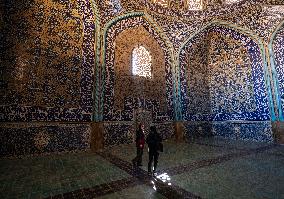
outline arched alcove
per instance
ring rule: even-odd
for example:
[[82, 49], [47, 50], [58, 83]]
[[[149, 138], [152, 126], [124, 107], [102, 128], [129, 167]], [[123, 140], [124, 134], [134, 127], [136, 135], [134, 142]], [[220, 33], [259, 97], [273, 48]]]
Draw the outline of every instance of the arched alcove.
[[115, 74], [114, 79], [114, 110], [130, 110], [138, 108], [153, 111], [153, 109], [162, 110], [167, 108], [166, 93], [165, 64], [164, 54], [163, 50], [158, 43], [143, 26], [139, 26], [135, 28], [126, 29], [118, 35], [115, 41], [115, 49], [114, 70]]
[[[272, 141], [271, 125], [269, 121], [271, 119], [269, 93], [266, 82], [266, 70], [261, 47], [254, 39], [245, 34], [224, 25], [212, 24], [198, 33], [188, 41], [181, 50], [180, 57], [181, 90], [185, 92], [181, 94], [183, 116], [185, 121], [187, 121], [188, 134], [202, 134], [212, 132], [212, 134], [237, 139], [264, 141]], [[263, 121], [258, 123], [249, 121]], [[191, 124], [194, 120], [194, 125]]]
[[[167, 122], [173, 120], [174, 114], [173, 78], [172, 69], [171, 49], [169, 49], [169, 42], [165, 42], [165, 36], [161, 37], [158, 27], [148, 22], [152, 21], [141, 16], [132, 16], [130, 17], [120, 18], [112, 25], [107, 28], [105, 33], [105, 60], [103, 66], [103, 75], [104, 89], [102, 95], [103, 121], [109, 121], [105, 129], [109, 129], [114, 125], [116, 130], [109, 131], [105, 130], [105, 141], [109, 144], [113, 143], [113, 139], [115, 134], [117, 144], [128, 142], [130, 138], [120, 132], [134, 132], [133, 128], [135, 122], [134, 113], [139, 109], [150, 113], [150, 120], [154, 122], [159, 122], [168, 129], [164, 134], [168, 136], [173, 135], [173, 126]], [[152, 77], [148, 78], [137, 76], [133, 76], [131, 67], [132, 61], [132, 50], [139, 45], [143, 45], [151, 53], [152, 61]], [[120, 125], [115, 125], [115, 121], [120, 121]]]

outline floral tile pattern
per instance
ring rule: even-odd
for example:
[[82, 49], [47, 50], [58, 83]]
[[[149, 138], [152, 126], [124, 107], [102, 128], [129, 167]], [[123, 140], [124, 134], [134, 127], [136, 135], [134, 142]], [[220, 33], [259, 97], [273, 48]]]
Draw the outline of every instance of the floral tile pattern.
[[90, 142], [91, 130], [89, 125], [79, 124], [63, 124], [59, 125], [46, 123], [47, 124], [20, 124], [0, 125], [0, 139], [1, 143], [0, 150], [0, 157], [14, 157], [29, 156], [34, 155], [63, 152], [72, 151], [86, 151], [90, 150]]
[[[165, 139], [175, 136], [173, 121], [185, 121], [185, 132], [187, 139], [212, 135], [236, 139], [272, 142], [271, 120], [273, 115], [270, 110], [278, 109], [268, 100], [276, 95], [274, 88], [270, 89], [268, 80], [270, 68], [266, 70], [265, 66], [269, 60], [263, 60], [262, 50], [266, 47], [273, 32], [283, 19], [284, 15], [283, 2], [279, 0], [255, 0], [241, 1], [225, 4], [221, 1], [208, 0], [201, 11], [194, 11], [187, 9], [183, 1], [170, 1], [167, 8], [146, 0], [109, 0], [105, 1], [89, 0], [72, 1], [68, 0], [9, 0], [0, 5], [1, 40], [0, 61], [0, 115], [1, 127], [0, 139], [3, 144], [0, 151], [0, 156], [17, 156], [64, 151], [88, 150], [90, 146], [90, 127], [86, 122], [92, 122], [94, 114], [101, 114], [105, 129], [104, 138], [106, 146], [132, 142], [137, 121], [136, 112], [141, 109], [148, 112], [142, 120], [147, 121], [148, 128], [151, 124], [157, 125]], [[122, 67], [130, 62], [126, 57], [122, 63], [117, 59], [128, 47], [124, 46], [117, 50], [116, 41], [124, 31], [140, 29], [135, 38], [141, 37], [141, 32], [156, 43], [152, 47], [152, 51], [156, 58], [156, 82], [142, 84], [140, 81], [127, 81], [116, 71], [119, 61]], [[276, 75], [272, 81], [278, 81], [281, 108], [283, 112], [283, 84], [283, 26], [278, 32], [273, 42], [273, 47]], [[124, 84], [143, 86], [149, 96], [129, 95], [132, 91], [115, 95]], [[125, 41], [131, 41], [131, 37], [126, 37]], [[258, 45], [257, 40], [265, 46]]]
[[[136, 107], [135, 102], [139, 106], [136, 108], [148, 108], [152, 110], [153, 118], [154, 121], [158, 120], [158, 116], [162, 113], [165, 117], [166, 121], [173, 118], [173, 79], [171, 71], [171, 67], [169, 51], [163, 41], [156, 32], [154, 28], [147, 22], [145, 18], [141, 16], [136, 17], [131, 17], [115, 22], [115, 24], [111, 26], [107, 33], [106, 38], [106, 46], [105, 69], [105, 73], [104, 80], [105, 84], [104, 89], [104, 108], [103, 106], [104, 114], [104, 120], [109, 121], [127, 121], [132, 116], [130, 112], [133, 112]], [[162, 71], [166, 73], [161, 76], [165, 76], [165, 79], [160, 81], [165, 81], [166, 85], [165, 91], [167, 100], [167, 107], [166, 112], [162, 112], [156, 105], [159, 99], [153, 99], [143, 98], [137, 99], [140, 101], [133, 100], [132, 108], [128, 102], [127, 110], [122, 110], [122, 117], [118, 118], [116, 116], [114, 108], [115, 93], [114, 89], [115, 85], [115, 81], [120, 81], [115, 78], [123, 78], [123, 76], [120, 76], [115, 73], [115, 56], [113, 56], [116, 52], [114, 46], [115, 43], [113, 42], [122, 31], [126, 29], [136, 28], [141, 26], [145, 28], [148, 32], [159, 44], [163, 50], [165, 58], [165, 67]], [[143, 92], [147, 92], [151, 89], [150, 85], [145, 85]], [[123, 81], [126, 84], [137, 83], [138, 79], [134, 79], [133, 82]], [[146, 106], [145, 103], [147, 101], [157, 108], [152, 109], [152, 107], [153, 106]], [[121, 100], [131, 100], [128, 96], [124, 96], [129, 98], [124, 98]]]
[[[264, 68], [262, 62], [261, 55], [256, 43], [251, 39], [229, 28], [218, 26], [213, 26], [191, 40], [185, 47], [181, 53], [180, 59], [181, 67], [181, 81], [183, 113], [186, 120], [211, 120], [215, 121], [230, 120], [268, 120], [270, 117], [267, 95], [262, 94], [267, 93], [266, 88], [264, 74]], [[200, 58], [190, 48], [196, 49], [198, 44], [205, 39], [205, 45], [199, 46], [203, 48], [199, 51]], [[210, 47], [206, 48], [206, 41], [210, 43]], [[197, 85], [205, 85], [202, 87], [197, 87]], [[193, 60], [190, 60], [191, 55]], [[203, 63], [207, 60], [207, 63]]]
[[5, 77], [4, 82], [7, 82], [8, 89], [1, 89], [1, 95], [0, 120], [4, 122], [15, 121], [91, 121], [92, 111], [92, 99], [94, 72], [93, 68], [95, 52], [91, 45], [95, 40], [93, 33], [95, 26], [94, 22], [91, 20], [94, 16], [91, 9], [89, 1], [78, 1], [74, 2], [68, 1], [9, 1], [4, 7], [7, 13], [4, 18], [7, 25], [4, 30], [5, 34], [3, 40], [6, 47], [1, 56], [6, 57], [2, 67], [6, 73], [2, 76]]

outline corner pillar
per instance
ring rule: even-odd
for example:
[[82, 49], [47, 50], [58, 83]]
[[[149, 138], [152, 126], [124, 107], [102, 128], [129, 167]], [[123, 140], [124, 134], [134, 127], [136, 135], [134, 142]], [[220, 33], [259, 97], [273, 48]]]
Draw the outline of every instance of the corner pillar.
[[103, 149], [104, 147], [104, 138], [103, 134], [104, 130], [103, 123], [101, 122], [92, 122], [91, 127], [91, 151], [95, 152]]
[[174, 122], [175, 138], [176, 141], [179, 142], [183, 141], [184, 139], [184, 133], [185, 129], [183, 123], [184, 122]]
[[272, 124], [273, 136], [274, 138], [276, 143], [280, 144], [284, 144], [284, 122], [276, 121], [278, 122], [273, 122]]

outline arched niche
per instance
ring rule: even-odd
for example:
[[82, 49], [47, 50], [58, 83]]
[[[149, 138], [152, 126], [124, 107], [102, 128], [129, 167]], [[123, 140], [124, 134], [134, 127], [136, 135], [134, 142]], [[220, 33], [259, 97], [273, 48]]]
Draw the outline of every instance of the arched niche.
[[[156, 108], [166, 108], [166, 90], [165, 67], [165, 59], [163, 50], [158, 43], [142, 25], [138, 27], [125, 30], [118, 35], [115, 41], [115, 52], [114, 69], [115, 73], [114, 82], [114, 108], [118, 110], [129, 109], [135, 109], [139, 108], [146, 109], [151, 111]], [[150, 67], [146, 77], [133, 74], [133, 52], [139, 48], [144, 49], [149, 55], [151, 60]], [[160, 107], [149, 106], [147, 103], [159, 103]], [[135, 101], [140, 99], [142, 102], [135, 103]]]
[[271, 122], [271, 109], [270, 92], [267, 76], [267, 70], [265, 58], [262, 47], [258, 40], [239, 30], [226, 25], [216, 24], [211, 24], [203, 29], [188, 40], [180, 51], [179, 61], [180, 65], [180, 79], [181, 101], [184, 121], [192, 123], [186, 123], [187, 132], [198, 132], [203, 133], [210, 132], [214, 135], [227, 137], [235, 139], [239, 139], [261, 141], [272, 141]]
[[[108, 28], [105, 34], [105, 52], [103, 68], [103, 92], [102, 99], [103, 103], [102, 106], [103, 120], [108, 121], [131, 121], [133, 118], [133, 110], [137, 108], [144, 108], [152, 111], [155, 120], [172, 120], [174, 115], [173, 100], [173, 76], [171, 66], [171, 54], [166, 42], [156, 30], [158, 29], [142, 16], [138, 16], [136, 17], [132, 16], [128, 18], [127, 17], [117, 21]], [[134, 96], [135, 99], [127, 98], [127, 94], [120, 97], [120, 102], [116, 104], [116, 92], [117, 88], [120, 88], [125, 85], [125, 81], [120, 81], [122, 79], [117, 79], [118, 69], [120, 68], [124, 68], [120, 74], [121, 77], [124, 76], [126, 80], [130, 78], [131, 74], [131, 52], [136, 45], [143, 44], [144, 41], [146, 47], [154, 54], [158, 54], [158, 56], [153, 56], [153, 70], [159, 69], [164, 80], [160, 79], [162, 84], [156, 84], [160, 85], [164, 84], [160, 95], [165, 96], [163, 100], [149, 99], [152, 97], [146, 98], [138, 98]], [[125, 35], [124, 40], [129, 40], [120, 46], [120, 41], [121, 35]], [[127, 54], [125, 58], [120, 48], [124, 48], [123, 52]], [[149, 84], [145, 84], [146, 87], [152, 86]], [[124, 106], [130, 103], [133, 106]], [[123, 67], [118, 66], [123, 62]], [[117, 85], [121, 82], [124, 85]], [[125, 48], [126, 44], [129, 48]], [[138, 35], [135, 30], [139, 32]], [[138, 37], [140, 33], [141, 38]]]
[[[174, 132], [173, 126], [169, 121], [174, 121], [174, 78], [172, 72], [172, 52], [171, 45], [168, 39], [154, 22], [145, 14], [141, 12], [137, 12], [115, 18], [115, 19], [107, 24], [104, 30], [104, 49], [102, 57], [103, 61], [101, 71], [102, 76], [101, 81], [102, 88], [100, 98], [100, 120], [104, 122], [104, 135], [105, 145], [111, 145], [131, 142], [135, 133], [135, 124], [140, 121], [146, 121], [147, 125], [145, 129], [153, 123], [161, 125], [158, 127], [164, 130], [161, 133], [163, 137], [168, 137], [172, 136]], [[131, 57], [132, 51], [136, 46], [142, 44], [151, 52], [153, 64], [153, 78], [147, 83], [139, 77], [133, 78], [131, 74]], [[138, 82], [140, 86], [145, 84], [145, 97], [141, 94], [139, 98], [131, 88]], [[165, 109], [161, 108], [159, 100], [151, 99], [152, 93], [159, 98], [164, 100]], [[159, 81], [156, 86], [153, 81]], [[155, 86], [152, 88], [146, 88], [151, 86]], [[159, 84], [162, 89], [158, 88]], [[116, 92], [120, 90], [122, 93]], [[157, 88], [154, 93], [154, 88]], [[141, 79], [142, 83], [139, 83]]]

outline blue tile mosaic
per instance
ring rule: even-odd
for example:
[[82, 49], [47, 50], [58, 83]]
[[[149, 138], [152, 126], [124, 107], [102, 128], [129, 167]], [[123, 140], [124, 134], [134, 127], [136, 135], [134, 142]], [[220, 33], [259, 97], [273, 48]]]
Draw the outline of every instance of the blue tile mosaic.
[[250, 121], [237, 121], [211, 122], [193, 121], [191, 122], [184, 122], [185, 132], [185, 138], [190, 140], [196, 138], [204, 137], [213, 136], [221, 137], [236, 140], [241, 140], [261, 142], [273, 142], [272, 126], [270, 121], [248, 122]]
[[91, 131], [89, 125], [79, 124], [45, 124], [25, 123], [18, 124], [13, 123], [0, 126], [0, 157], [9, 157], [33, 155], [60, 152], [90, 150], [90, 137]]
[[[99, 51], [106, 53], [105, 88], [103, 121], [119, 121], [123, 123], [105, 125], [105, 139], [106, 145], [131, 142], [128, 132], [132, 128], [135, 110], [141, 108], [151, 112], [152, 120], [158, 125], [164, 139], [174, 136], [171, 122], [175, 119], [174, 78], [176, 72], [174, 67], [176, 60], [172, 57], [187, 39], [203, 27], [216, 20], [235, 25], [253, 32], [264, 42], [268, 41], [272, 32], [284, 17], [284, 10], [276, 5], [281, 1], [264, 0], [260, 1], [250, 0], [224, 6], [215, 1], [208, 1], [204, 11], [191, 11], [177, 8], [173, 2], [167, 9], [148, 1], [140, 0], [136, 1], [122, 0], [100, 1], [81, 0], [75, 1], [63, 0], [41, 1], [26, 0], [26, 1], [11, 0], [4, 3], [0, 9], [4, 16], [0, 18], [4, 34], [0, 35], [0, 39], [3, 43], [0, 53], [0, 122], [3, 122], [0, 134], [1, 143], [7, 143], [2, 146], [0, 155], [21, 155], [62, 151], [88, 149], [89, 126], [84, 124], [34, 124], [17, 127], [5, 122], [91, 122], [93, 113], [93, 102], [94, 78], [102, 74], [95, 74], [96, 68], [100, 67], [94, 44], [99, 43], [95, 32], [102, 29], [108, 22], [112, 23], [106, 34], [106, 48]], [[185, 124], [187, 136], [211, 134], [237, 139], [272, 142], [272, 137], [268, 99], [264, 76], [263, 62], [258, 44], [246, 35], [223, 25], [213, 25], [203, 31], [189, 41], [181, 53], [180, 59], [181, 65], [181, 98], [183, 119], [190, 122]], [[163, 110], [159, 101], [154, 99], [130, 98], [126, 97], [123, 102], [124, 110], [114, 109], [114, 40], [124, 29], [143, 26], [159, 44], [163, 50], [165, 58], [165, 88], [167, 109]], [[276, 35], [273, 46], [282, 109], [284, 112], [283, 45], [283, 26]], [[195, 55], [196, 66], [190, 63]], [[135, 16], [134, 11], [142, 11], [142, 14]], [[118, 15], [122, 16], [121, 20], [114, 20]], [[234, 124], [234, 120], [243, 122]], [[100, 17], [100, 24], [95, 22]]]
[[[217, 25], [209, 28], [202, 32], [191, 40], [190, 40], [181, 53], [180, 59], [181, 67], [180, 75], [181, 77], [181, 93], [183, 116], [185, 120], [192, 121], [214, 121], [237, 120], [249, 120], [253, 121], [266, 120], [270, 120], [270, 113], [264, 75], [264, 68], [259, 47], [252, 39], [230, 28]], [[192, 50], [196, 47], [197, 43], [204, 40], [210, 42], [206, 54], [201, 50], [202, 57], [193, 56], [195, 60], [189, 60]], [[208, 63], [203, 63], [205, 59]], [[199, 85], [204, 85], [201, 87], [196, 87]]]
[[272, 126], [270, 121], [254, 122], [248, 122], [244, 121], [234, 122], [227, 121], [225, 122], [213, 122], [212, 127], [212, 134], [215, 136], [219, 136], [236, 140], [243, 140], [261, 142], [273, 142], [273, 139]]
[[[135, 126], [133, 122], [125, 122], [121, 121], [119, 122], [105, 122], [104, 125], [104, 145], [106, 146], [110, 146], [122, 144], [129, 144], [135, 142], [136, 131]], [[173, 123], [169, 122], [170, 123], [152, 123], [151, 125], [157, 126], [156, 127], [158, 132], [161, 136], [163, 140], [169, 139], [174, 137], [174, 128]], [[148, 132], [146, 128], [145, 130], [147, 131], [145, 133], [147, 137]], [[147, 124], [145, 124], [145, 127], [147, 127]]]
[[[119, 21], [115, 21], [113, 25], [108, 29], [106, 36], [105, 70], [104, 85], [104, 95], [103, 108], [104, 112], [103, 121], [128, 121], [133, 119], [130, 111], [141, 108], [152, 111], [153, 121], [163, 121], [173, 120], [174, 110], [173, 103], [173, 79], [171, 71], [171, 65], [169, 51], [166, 46], [162, 39], [156, 32], [153, 26], [148, 23], [146, 19], [142, 16], [134, 16], [130, 17], [128, 16]], [[155, 99], [137, 98], [130, 99], [127, 95], [124, 99], [124, 108], [128, 111], [122, 110], [115, 110], [114, 105], [114, 90], [115, 78], [114, 64], [115, 44], [114, 42], [119, 33], [126, 29], [130, 28], [139, 27], [139, 25], [143, 27], [152, 35], [162, 48], [164, 52], [165, 58], [165, 68], [166, 76], [165, 74], [167, 105], [167, 111], [163, 113], [163, 117], [160, 117], [160, 108]]]
[[184, 130], [185, 130], [184, 134], [185, 138], [189, 140], [192, 139], [202, 137], [212, 136], [212, 123], [208, 122], [197, 122], [191, 121], [193, 122], [184, 122]]
[[[92, 96], [93, 88], [95, 51], [92, 45], [96, 39], [93, 33], [96, 28], [94, 22], [90, 19], [94, 18], [90, 1], [78, 1], [74, 2], [68, 1], [34, 2], [28, 1], [25, 3], [13, 1], [5, 5], [6, 12], [5, 18], [7, 21], [7, 29], [9, 37], [4, 38], [11, 42], [3, 53], [9, 53], [4, 66], [8, 80], [8, 88], [1, 97], [1, 106], [0, 119], [2, 122], [47, 121], [91, 121], [93, 100]], [[24, 10], [25, 15], [21, 14]]]
[[135, 138], [135, 129], [133, 129], [133, 125], [128, 123], [123, 123], [119, 122], [121, 123], [104, 123], [104, 145], [107, 146], [123, 144], [128, 144], [134, 142]]

